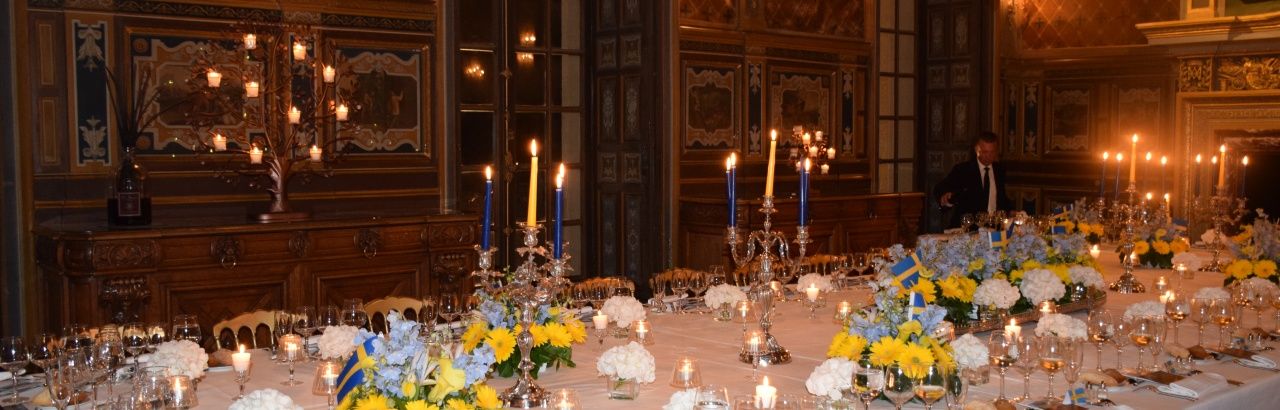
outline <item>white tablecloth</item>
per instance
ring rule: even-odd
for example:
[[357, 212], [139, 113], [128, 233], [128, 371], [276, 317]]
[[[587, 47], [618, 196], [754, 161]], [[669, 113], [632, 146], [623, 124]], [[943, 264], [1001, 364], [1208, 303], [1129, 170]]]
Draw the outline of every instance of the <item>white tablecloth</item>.
[[[574, 358], [579, 366], [544, 372], [538, 382], [546, 389], [575, 388], [586, 409], [660, 409], [676, 389], [667, 385], [677, 356], [688, 354], [697, 358], [701, 366], [703, 382], [726, 386], [735, 395], [752, 393], [754, 384], [746, 379], [752, 368], [736, 359], [741, 343], [742, 325], [735, 323], [716, 322], [706, 315], [666, 315], [649, 317], [657, 343], [648, 347], [657, 360], [656, 383], [641, 386], [639, 398], [633, 401], [607, 400], [604, 379], [596, 374], [595, 361], [605, 349], [626, 341], [607, 337], [603, 346], [597, 344], [594, 332], [587, 344], [574, 347]], [[780, 343], [792, 352], [793, 362], [760, 369], [783, 394], [807, 395], [804, 383], [812, 369], [824, 360], [828, 344], [839, 327], [832, 319], [833, 310], [840, 300], [849, 300], [860, 306], [869, 296], [866, 290], [839, 292], [829, 296], [827, 307], [819, 310], [816, 319], [807, 319], [807, 312], [799, 302], [782, 303], [773, 330]], [[1138, 409], [1183, 408], [1227, 409], [1280, 409], [1280, 374], [1240, 366], [1227, 361], [1197, 366], [1201, 370], [1245, 382], [1243, 386], [1229, 388], [1192, 402], [1155, 394], [1149, 391], [1112, 393], [1111, 400]], [[287, 377], [286, 365], [266, 362], [265, 352], [255, 352], [255, 368], [246, 391], [264, 388], [274, 388], [292, 396], [297, 403], [307, 408], [325, 408], [325, 397], [311, 394], [310, 384], [315, 364], [300, 364], [296, 375], [306, 383], [292, 388], [278, 384]], [[238, 391], [231, 372], [209, 373], [200, 385], [199, 397], [201, 408], [225, 408]], [[1138, 278], [1148, 286], [1148, 293], [1127, 295], [1110, 292], [1104, 308], [1119, 316], [1130, 303], [1157, 299], [1153, 286], [1156, 276], [1167, 275], [1172, 285], [1177, 283], [1170, 270], [1143, 269], [1137, 272]], [[1221, 273], [1198, 272], [1195, 278], [1181, 285], [1191, 293], [1202, 286], [1221, 286]], [[998, 376], [993, 371], [990, 383], [971, 387], [969, 399], [992, 399], [998, 392]], [[1108, 282], [1117, 278], [1121, 271], [1115, 254], [1104, 253], [1102, 264], [1104, 276]], [[1021, 375], [1010, 370], [1007, 385], [1007, 395], [1019, 396], [1023, 388]], [[1032, 396], [1046, 395], [1047, 377], [1043, 372], [1032, 376]], [[1195, 344], [1195, 328], [1185, 321], [1180, 329], [1183, 344]], [[1115, 367], [1115, 350], [1108, 345], [1103, 352], [1103, 367]], [[1086, 369], [1094, 368], [1095, 356], [1092, 345], [1086, 345]], [[1217, 340], [1216, 327], [1209, 327], [1205, 334], [1206, 345], [1215, 345]], [[1137, 350], [1131, 345], [1125, 351], [1126, 365], [1134, 365]], [[1059, 398], [1065, 391], [1065, 383], [1060, 374], [1054, 381]], [[497, 379], [489, 382], [500, 389], [510, 385], [511, 379]], [[1255, 325], [1252, 312], [1245, 315], [1245, 327]], [[1264, 354], [1280, 362], [1280, 350]], [[872, 407], [891, 408], [887, 401], [877, 401]], [[1032, 332], [1035, 324], [1028, 324], [1023, 332]], [[1268, 313], [1264, 318], [1264, 325], [1271, 326]], [[1086, 312], [1077, 312], [1082, 319]]]

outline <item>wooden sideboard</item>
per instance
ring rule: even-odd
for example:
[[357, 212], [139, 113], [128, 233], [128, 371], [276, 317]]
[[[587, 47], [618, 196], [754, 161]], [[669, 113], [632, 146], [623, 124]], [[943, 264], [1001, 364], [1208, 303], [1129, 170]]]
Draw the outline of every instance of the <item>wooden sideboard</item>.
[[[913, 241], [919, 230], [925, 197], [920, 193], [814, 197], [810, 204], [811, 220], [809, 231], [812, 242], [807, 249], [808, 254], [864, 251], [872, 247], [885, 247], [896, 243]], [[728, 207], [723, 198], [682, 198], [680, 204], [678, 255], [677, 265], [702, 270], [717, 264], [727, 266], [731, 264], [724, 238], [727, 223]], [[797, 219], [798, 201], [794, 199], [775, 199], [774, 229], [782, 230], [790, 239], [794, 236]], [[739, 200], [736, 207], [739, 228], [761, 229], [763, 215], [757, 211], [763, 203], [759, 200], [745, 201]]]
[[407, 216], [384, 217], [345, 215], [294, 223], [257, 224], [239, 218], [221, 221], [215, 218], [168, 223], [161, 221], [145, 229], [108, 229], [104, 226], [51, 222], [36, 228], [37, 253], [44, 304], [34, 319], [55, 331], [67, 323], [101, 324], [134, 321], [167, 321], [176, 314], [196, 314], [207, 333], [215, 322], [252, 310], [291, 308], [304, 305], [340, 304], [345, 298], [375, 299], [390, 296], [418, 296], [450, 286], [469, 287], [467, 278], [474, 265], [479, 220], [473, 215]]

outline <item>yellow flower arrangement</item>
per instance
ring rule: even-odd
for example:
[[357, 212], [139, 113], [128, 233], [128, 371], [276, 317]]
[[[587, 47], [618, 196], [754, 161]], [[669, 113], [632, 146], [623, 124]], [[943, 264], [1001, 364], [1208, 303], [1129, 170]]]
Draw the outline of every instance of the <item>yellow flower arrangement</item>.
[[514, 334], [508, 328], [495, 328], [486, 336], [485, 341], [495, 352], [495, 357], [497, 362], [502, 362], [508, 359], [513, 353], [515, 348], [516, 342]]
[[917, 335], [921, 333], [923, 329], [921, 323], [915, 320], [912, 320], [905, 322], [898, 326], [898, 338], [901, 339], [906, 340], [912, 335]]
[[494, 409], [501, 409], [503, 405], [502, 401], [499, 399], [498, 394], [495, 389], [484, 384], [478, 384], [473, 387], [476, 397], [475, 403], [478, 408], [487, 410]]
[[888, 336], [884, 336], [878, 341], [871, 344], [869, 359], [872, 365], [879, 366], [887, 366], [896, 362], [906, 347], [906, 343], [899, 339]]
[[834, 336], [827, 353], [827, 357], [839, 357], [857, 361], [861, 356], [867, 345], [867, 341], [860, 336], [849, 334], [847, 328]]
[[1152, 247], [1155, 252], [1162, 255], [1166, 255], [1170, 253], [1171, 249], [1170, 243], [1162, 240], [1157, 240], [1152, 243]]
[[435, 384], [430, 391], [428, 395], [428, 400], [434, 402], [439, 402], [449, 395], [463, 388], [465, 384], [466, 378], [465, 370], [457, 369], [452, 366], [452, 359], [446, 357], [441, 359], [438, 366], [435, 371]]
[[1150, 249], [1150, 244], [1146, 241], [1140, 241], [1142, 240], [1134, 242], [1134, 253], [1141, 255], [1147, 253]]
[[544, 326], [545, 332], [548, 338], [548, 342], [553, 346], [560, 347], [570, 347], [572, 343], [572, 338], [564, 324], [552, 322]]
[[487, 324], [480, 322], [472, 324], [466, 331], [461, 338], [465, 352], [470, 353], [481, 343], [485, 340], [485, 337], [488, 332], [488, 328]]
[[1277, 271], [1277, 263], [1271, 260], [1261, 260], [1253, 263], [1253, 268], [1254, 274], [1258, 277], [1266, 279], [1275, 275]]
[[439, 407], [434, 404], [427, 403], [425, 400], [414, 400], [406, 403], [406, 410], [439, 410]]
[[1248, 278], [1252, 273], [1253, 275], [1254, 265], [1250, 260], [1238, 259], [1229, 264], [1225, 270], [1225, 273], [1233, 277], [1238, 280], [1243, 280]]
[[896, 361], [896, 362], [909, 377], [918, 379], [924, 376], [928, 370], [929, 366], [933, 365], [935, 360], [930, 349], [919, 344], [913, 343], [904, 345]]
[[1071, 280], [1069, 270], [1069, 266], [1065, 264], [1054, 264], [1049, 266], [1045, 269], [1047, 269], [1053, 273], [1065, 284], [1070, 284]]
[[957, 275], [953, 275], [942, 281], [938, 282], [938, 286], [942, 291], [942, 296], [959, 300], [963, 302], [971, 302], [978, 283], [972, 279], [965, 276]]
[[[919, 280], [915, 285], [911, 287], [910, 291], [922, 294], [926, 303], [933, 303], [936, 299], [936, 287], [933, 281], [927, 280]], [[909, 292], [902, 292], [899, 294], [903, 297], [909, 296]]]

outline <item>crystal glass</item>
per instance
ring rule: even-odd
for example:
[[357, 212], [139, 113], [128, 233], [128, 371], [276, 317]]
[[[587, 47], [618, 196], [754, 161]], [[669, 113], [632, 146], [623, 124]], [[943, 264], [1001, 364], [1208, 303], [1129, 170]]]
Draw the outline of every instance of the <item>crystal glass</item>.
[[1064, 378], [1067, 382], [1069, 391], [1074, 388], [1074, 385], [1079, 378], [1082, 369], [1084, 365], [1083, 359], [1084, 355], [1084, 347], [1082, 343], [1076, 340], [1067, 340], [1068, 345], [1068, 349], [1065, 355], [1066, 361], [1065, 366], [1063, 369]]
[[1276, 332], [1280, 332], [1280, 292], [1274, 292], [1270, 295], [1269, 302], [1273, 309], [1274, 323]]
[[63, 353], [59, 343], [59, 338], [55, 335], [51, 333], [42, 333], [38, 338], [38, 343], [29, 347], [30, 359], [32, 364], [46, 370], [56, 365], [58, 356]]
[[293, 317], [293, 330], [305, 339], [313, 334], [319, 326], [318, 316], [316, 310], [313, 306], [300, 306], [292, 313]]
[[330, 304], [321, 307], [318, 311], [317, 315], [318, 325], [322, 328], [333, 326], [343, 325], [342, 320], [341, 312], [337, 305]]
[[1261, 328], [1263, 327], [1262, 313], [1269, 306], [1268, 299], [1271, 299], [1270, 291], [1265, 288], [1259, 287], [1250, 287], [1248, 295], [1248, 304], [1251, 309], [1255, 311], [1256, 321], [1256, 327]]
[[1095, 309], [1090, 312], [1087, 321], [1087, 334], [1090, 342], [1095, 345], [1097, 353], [1096, 370], [1102, 371], [1102, 362], [1103, 346], [1111, 340], [1114, 336], [1114, 329], [1111, 316], [1108, 312], [1100, 309]]
[[879, 396], [885, 388], [885, 371], [881, 368], [870, 366], [868, 362], [864, 360], [857, 366], [852, 386], [853, 391], [866, 408], [870, 409], [870, 402]]
[[992, 366], [995, 366], [1000, 376], [1000, 385], [999, 394], [996, 401], [1010, 401], [1005, 394], [1006, 376], [1008, 368], [1014, 366], [1020, 354], [1020, 348], [1016, 337], [1009, 336], [996, 332], [992, 332], [988, 341], [989, 359]]
[[726, 387], [712, 384], [708, 384], [697, 388], [695, 395], [695, 401], [694, 410], [725, 410], [729, 409], [730, 404], [728, 391]]
[[690, 356], [683, 355], [676, 359], [669, 385], [673, 387], [684, 389], [698, 387], [701, 383], [701, 375], [697, 360]]
[[553, 410], [579, 410], [581, 409], [577, 392], [573, 389], [561, 388], [552, 393], [550, 400], [549, 399], [547, 408]]
[[125, 352], [122, 337], [118, 331], [117, 332], [113, 326], [112, 330], [100, 333], [98, 343], [95, 349], [97, 354], [99, 355], [100, 363], [105, 374], [100, 376], [100, 382], [105, 382], [107, 385], [107, 398], [110, 400], [115, 397], [114, 384], [116, 371], [124, 364], [125, 358]]
[[674, 295], [680, 297], [684, 297], [689, 289], [689, 282], [687, 278], [680, 274], [675, 274], [670, 282], [670, 285]]
[[1028, 335], [1023, 335], [1017, 339], [1018, 350], [1019, 354], [1016, 360], [1017, 371], [1022, 374], [1024, 382], [1024, 391], [1018, 400], [1026, 401], [1031, 399], [1030, 388], [1030, 377], [1040, 365], [1039, 356], [1035, 337]]
[[344, 300], [342, 307], [342, 313], [343, 323], [347, 325], [364, 328], [368, 323], [368, 315], [364, 308], [363, 300], [358, 298], [350, 298]]
[[435, 296], [430, 295], [422, 297], [421, 306], [417, 313], [417, 320], [420, 324], [420, 332], [424, 337], [429, 335], [434, 331], [439, 312], [439, 301]]
[[1131, 320], [1128, 332], [1128, 337], [1138, 349], [1137, 363], [1135, 369], [1139, 371], [1144, 370], [1143, 361], [1143, 357], [1146, 347], [1151, 344], [1155, 329], [1155, 319], [1151, 317], [1139, 317]]
[[751, 359], [752, 369], [751, 373], [747, 378], [754, 382], [759, 380], [758, 368], [760, 355], [762, 356], [766, 341], [762, 332], [758, 331], [753, 331], [744, 335], [743, 342], [743, 353]]
[[69, 350], [78, 351], [83, 348], [87, 347], [94, 342], [89, 336], [88, 328], [82, 324], [71, 324], [63, 328], [63, 339], [62, 344], [65, 349]]
[[170, 377], [166, 383], [167, 389], [167, 393], [165, 397], [165, 403], [167, 408], [184, 409], [195, 407], [199, 405], [195, 388], [190, 377], [185, 375], [176, 375]]
[[1188, 298], [1178, 293], [1169, 293], [1170, 297], [1165, 304], [1165, 308], [1166, 318], [1172, 323], [1169, 330], [1173, 335], [1175, 344], [1180, 344], [1178, 332], [1178, 324], [1182, 321], [1190, 317], [1192, 310], [1191, 304]]
[[952, 409], [958, 409], [962, 408], [968, 392], [968, 382], [962, 374], [967, 370], [954, 369], [949, 371], [945, 374], [947, 408]]
[[608, 398], [612, 400], [633, 400], [638, 397], [639, 390], [637, 381], [633, 379], [624, 379], [611, 376], [606, 376], [606, 389], [608, 394]]
[[1215, 303], [1215, 299], [1191, 298], [1192, 319], [1197, 323], [1197, 345], [1204, 346], [1203, 336], [1203, 332], [1206, 325], [1211, 322], [1213, 313], [1212, 308]]
[[11, 396], [0, 401], [0, 405], [9, 406], [15, 406], [24, 403], [25, 399], [21, 398], [18, 393], [18, 377], [24, 372], [25, 368], [30, 361], [30, 356], [22, 338], [16, 336], [0, 337], [0, 367], [11, 373], [13, 387]]
[[748, 300], [740, 300], [735, 304], [731, 313], [734, 321], [742, 324], [743, 333], [745, 334], [749, 325], [756, 322], [756, 309], [752, 301]]
[[176, 340], [188, 340], [200, 345], [202, 340], [202, 334], [200, 326], [195, 315], [184, 314], [174, 315], [173, 328], [173, 338]]
[[1212, 321], [1219, 329], [1219, 350], [1226, 350], [1230, 345], [1230, 336], [1227, 330], [1236, 322], [1236, 318], [1233, 304], [1227, 301], [1215, 300], [1210, 303], [1210, 309]]
[[1055, 399], [1054, 379], [1056, 374], [1064, 368], [1067, 364], [1068, 359], [1072, 354], [1071, 350], [1072, 346], [1069, 340], [1050, 335], [1041, 337], [1037, 341], [1040, 368], [1048, 375], [1048, 390], [1046, 394], [1046, 399], [1051, 400]]
[[1156, 317], [1152, 322], [1152, 337], [1151, 341], [1147, 347], [1148, 352], [1151, 354], [1151, 367], [1147, 370], [1154, 371], [1162, 370], [1157, 357], [1164, 351], [1164, 345], [1167, 341], [1168, 326], [1165, 321]]
[[901, 410], [903, 405], [909, 401], [915, 396], [914, 383], [906, 370], [896, 363], [885, 367], [885, 387], [883, 393], [894, 405], [896, 410]]
[[133, 388], [136, 395], [143, 401], [152, 404], [147, 407], [153, 409], [163, 407], [169, 379], [170, 373], [168, 369], [164, 367], [149, 366], [151, 367], [144, 367], [139, 373], [135, 375]]
[[913, 392], [915, 397], [922, 401], [925, 405], [926, 410], [931, 410], [933, 404], [945, 397], [946, 393], [946, 377], [945, 370], [941, 368], [939, 364], [935, 364], [927, 367], [922, 374], [916, 376], [921, 376], [913, 380]]
[[148, 323], [146, 331], [149, 339], [148, 344], [148, 352], [154, 352], [157, 345], [170, 340], [168, 332], [169, 327], [167, 322], [153, 322], [149, 324]]
[[49, 391], [50, 400], [56, 409], [61, 410], [67, 409], [69, 404], [77, 389], [71, 374], [63, 370], [58, 366], [52, 366], [44, 370], [45, 379], [45, 383]]
[[[288, 365], [288, 379], [282, 382], [281, 385], [288, 386], [295, 386], [303, 383], [295, 378], [295, 363], [303, 358], [303, 347], [293, 342], [282, 342], [278, 354]], [[296, 336], [286, 336], [286, 338], [299, 338]], [[291, 350], [289, 347], [293, 347]]]
[[125, 349], [134, 359], [134, 370], [137, 371], [138, 361], [139, 357], [142, 353], [146, 352], [150, 341], [146, 331], [146, 326], [140, 322], [133, 322], [124, 325], [122, 329], [122, 342]]

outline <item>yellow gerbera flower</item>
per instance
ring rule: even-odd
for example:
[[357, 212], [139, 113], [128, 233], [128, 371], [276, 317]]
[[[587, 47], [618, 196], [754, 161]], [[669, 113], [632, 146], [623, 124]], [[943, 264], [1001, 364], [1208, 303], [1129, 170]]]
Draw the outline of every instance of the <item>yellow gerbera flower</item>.
[[1141, 255], [1146, 254], [1150, 249], [1150, 244], [1145, 241], [1136, 241], [1134, 244], [1134, 253]]
[[569, 347], [572, 342], [572, 338], [563, 324], [553, 322], [545, 325], [544, 330], [550, 344], [556, 347]]
[[355, 408], [357, 410], [388, 410], [389, 408], [387, 398], [379, 394], [374, 393], [357, 401]]
[[446, 405], [446, 410], [475, 410], [476, 407], [462, 399], [458, 398], [447, 400]]
[[475, 403], [478, 408], [487, 410], [494, 409], [501, 409], [503, 405], [502, 401], [498, 398], [498, 394], [495, 389], [482, 383], [474, 385], [473, 389], [476, 398]]
[[1071, 283], [1070, 275], [1068, 266], [1064, 264], [1054, 264], [1047, 267], [1047, 269], [1053, 273], [1065, 284]]
[[463, 343], [464, 350], [468, 353], [472, 352], [480, 343], [484, 341], [485, 336], [488, 331], [488, 324], [482, 322], [478, 322], [471, 325], [462, 336], [461, 339]]
[[870, 348], [871, 352], [869, 359], [871, 363], [876, 366], [886, 366], [897, 361], [899, 357], [906, 345], [903, 341], [889, 336], [884, 336], [878, 341], [872, 344]]
[[1277, 263], [1271, 260], [1261, 260], [1253, 263], [1253, 270], [1255, 275], [1261, 278], [1269, 278], [1276, 274], [1277, 270]]
[[936, 299], [936, 286], [932, 281], [923, 279], [918, 281], [915, 285], [911, 287], [910, 291], [922, 294], [927, 304], [928, 303], [933, 303]]
[[985, 258], [979, 258], [970, 262], [966, 269], [971, 272], [980, 270], [985, 267], [986, 263]]
[[1170, 244], [1167, 242], [1162, 240], [1158, 240], [1154, 242], [1152, 246], [1154, 250], [1155, 250], [1157, 254], [1165, 255], [1170, 253], [1171, 249]]
[[959, 300], [963, 302], [971, 302], [973, 295], [976, 290], [977, 285], [975, 281], [965, 276], [958, 275], [954, 275], [938, 283], [939, 287], [942, 292], [942, 296]]
[[1248, 260], [1238, 259], [1229, 264], [1224, 272], [1239, 280], [1243, 280], [1248, 278], [1253, 272], [1253, 263]]
[[1015, 282], [1021, 280], [1024, 274], [1024, 270], [1015, 270], [1011, 272], [1010, 272], [1008, 280], [1011, 282]]
[[1167, 229], [1162, 228], [1156, 230], [1155, 235], [1156, 238], [1165, 238], [1168, 232]]
[[1021, 268], [1024, 270], [1029, 270], [1038, 268], [1042, 267], [1041, 263], [1035, 260], [1028, 260], [1021, 264]]
[[927, 371], [929, 366], [933, 365], [935, 360], [929, 348], [913, 343], [904, 346], [896, 361], [908, 377], [917, 379], [923, 377]]
[[1178, 238], [1170, 243], [1170, 248], [1172, 252], [1176, 254], [1186, 252], [1189, 248], [1189, 244], [1186, 238]]
[[[540, 346], [548, 342], [548, 336], [543, 325], [535, 324], [530, 328], [530, 332], [533, 337], [534, 347]], [[522, 333], [523, 329], [523, 325], [517, 325], [513, 330], [514, 335], [518, 335]]]
[[585, 324], [581, 321], [575, 318], [569, 318], [564, 321], [564, 325], [570, 336], [573, 343], [582, 343], [586, 341], [587, 335]]
[[510, 329], [502, 328], [498, 328], [490, 331], [485, 340], [488, 345], [495, 350], [495, 360], [500, 363], [505, 361], [511, 356], [514, 351], [516, 343], [515, 337]]
[[855, 360], [860, 357], [866, 346], [866, 340], [860, 336], [848, 334], [846, 330], [837, 333], [834, 337], [826, 355], [831, 358], [840, 357], [851, 360]]
[[955, 364], [951, 353], [946, 348], [939, 344], [935, 343], [930, 346], [930, 349], [936, 362], [944, 369], [949, 370], [955, 369]]
[[463, 370], [452, 367], [452, 359], [446, 357], [440, 359], [438, 366], [435, 372], [435, 384], [432, 388], [427, 397], [430, 402], [438, 402], [442, 400], [447, 396], [463, 388], [466, 378], [466, 374]]
[[423, 400], [417, 400], [406, 403], [406, 410], [439, 410], [439, 407], [434, 404], [430, 404]]

